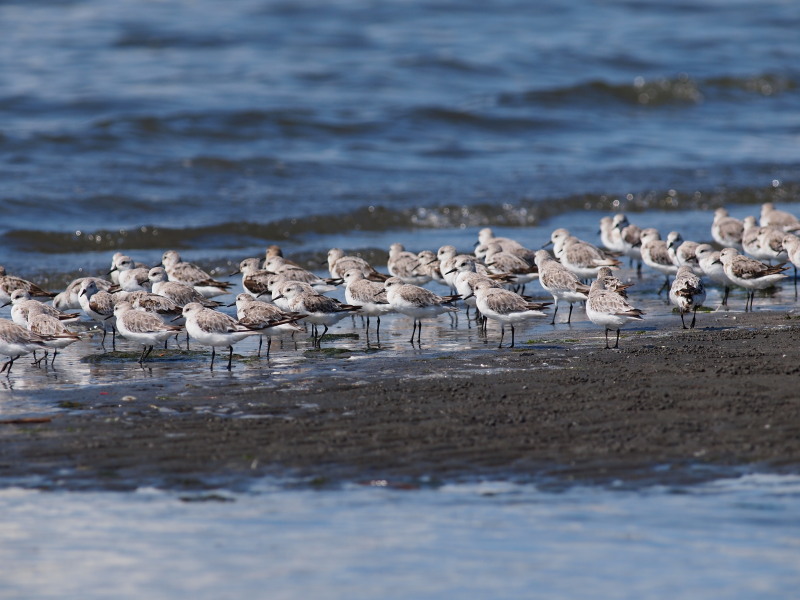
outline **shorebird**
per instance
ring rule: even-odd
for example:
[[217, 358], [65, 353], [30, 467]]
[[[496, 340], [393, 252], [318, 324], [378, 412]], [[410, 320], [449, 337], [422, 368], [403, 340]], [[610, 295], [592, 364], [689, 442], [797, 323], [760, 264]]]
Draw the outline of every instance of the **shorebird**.
[[270, 284], [276, 280], [279, 276], [261, 268], [261, 261], [257, 258], [247, 258], [240, 262], [237, 270], [231, 273], [231, 276], [238, 274], [242, 274], [242, 285], [245, 292], [256, 298], [270, 291]]
[[720, 253], [720, 260], [723, 265], [725, 273], [732, 283], [747, 290], [747, 296], [745, 311], [752, 310], [755, 291], [769, 288], [787, 277], [783, 272], [789, 268], [782, 265], [771, 266], [757, 260], [741, 255], [735, 248], [725, 248]]
[[162, 257], [162, 265], [167, 273], [170, 281], [175, 281], [193, 286], [201, 295], [209, 298], [229, 293], [232, 283], [215, 280], [205, 271], [199, 267], [191, 263], [183, 262], [179, 253], [173, 250], [167, 250]]
[[207, 298], [201, 294], [192, 286], [174, 281], [169, 281], [166, 271], [163, 267], [153, 267], [148, 273], [148, 278], [151, 284], [153, 293], [167, 298], [180, 307], [182, 307], [191, 302], [198, 302], [207, 308], [215, 308], [222, 305], [220, 302]]
[[285, 262], [293, 266], [299, 266], [298, 264], [284, 257], [282, 250], [278, 245], [272, 244], [266, 248], [264, 262], [275, 256], [284, 258]]
[[528, 283], [538, 278], [539, 274], [535, 263], [532, 265], [516, 255], [509, 252], [505, 252], [500, 244], [492, 242], [487, 247], [487, 251], [485, 257], [486, 265], [492, 273], [501, 275], [506, 274], [512, 275], [516, 283], [524, 290], [524, 286]]
[[430, 276], [418, 268], [421, 266], [419, 255], [406, 251], [403, 245], [399, 243], [395, 243], [390, 246], [387, 268], [391, 276], [400, 278], [406, 283], [417, 285], [423, 285], [432, 279]]
[[82, 277], [74, 280], [66, 287], [64, 291], [57, 294], [52, 301], [52, 306], [57, 309], [62, 311], [69, 310], [79, 310], [81, 307], [78, 296], [80, 286], [84, 281], [93, 280], [98, 290], [109, 291], [113, 286], [112, 282], [101, 278], [89, 277]]
[[641, 232], [641, 253], [644, 264], [665, 275], [665, 282], [657, 293], [660, 295], [664, 289], [669, 289], [670, 283], [669, 277], [676, 274], [678, 268], [672, 259], [668, 251], [667, 242], [660, 239], [660, 235], [656, 229], [652, 228], [647, 228]]
[[621, 264], [618, 260], [609, 257], [597, 247], [574, 236], [570, 235], [568, 230], [560, 228], [553, 231], [550, 240], [553, 244], [554, 255], [559, 259], [562, 265], [577, 275], [579, 279], [584, 280], [596, 277], [598, 270], [603, 266], [617, 267]]
[[137, 310], [127, 301], [117, 302], [114, 308], [114, 315], [117, 329], [124, 338], [141, 344], [144, 348], [137, 363], [142, 364], [152, 351], [156, 343], [164, 342], [170, 337], [176, 335], [182, 331], [182, 327], [165, 324], [162, 319], [150, 312], [142, 310]]
[[233, 344], [253, 335], [260, 335], [259, 331], [254, 331], [244, 326], [227, 314], [208, 308], [203, 307], [200, 303], [193, 302], [184, 306], [182, 315], [186, 322], [185, 327], [190, 337], [200, 344], [212, 347], [210, 370], [213, 370], [216, 347], [229, 347], [229, 357], [227, 370], [232, 370], [232, 362]]
[[768, 261], [772, 254], [761, 247], [762, 234], [770, 228], [762, 227], [757, 224], [755, 216], [747, 216], [743, 222], [742, 251], [759, 261]]
[[605, 348], [609, 350], [608, 335], [609, 330], [616, 330], [616, 340], [614, 348], [618, 348], [620, 328], [630, 321], [642, 320], [644, 312], [639, 309], [635, 308], [617, 293], [606, 289], [602, 279], [596, 279], [591, 286], [586, 306], [586, 312], [589, 319], [595, 324], [604, 328], [606, 343]]
[[100, 325], [103, 331], [103, 337], [100, 344], [103, 345], [109, 328], [112, 332], [112, 349], [115, 349], [116, 330], [114, 326], [114, 314], [113, 314], [115, 299], [113, 295], [103, 290], [99, 290], [96, 282], [92, 279], [88, 279], [81, 283], [78, 294], [80, 305], [85, 314]]
[[335, 282], [340, 281], [337, 279], [324, 280], [312, 272], [292, 264], [278, 256], [274, 256], [265, 261], [263, 267], [266, 272], [285, 276], [287, 280], [297, 281], [309, 284], [318, 292], [322, 293], [332, 291], [336, 289]]
[[[343, 304], [337, 300], [318, 293], [308, 284], [295, 281], [290, 281], [279, 286], [279, 294], [276, 299], [284, 297], [288, 300], [288, 309], [294, 313], [300, 313], [304, 314], [303, 321], [314, 324], [314, 345], [320, 347], [322, 339], [330, 326], [336, 323], [349, 314], [358, 310], [358, 306]], [[324, 329], [321, 335], [316, 335], [316, 325], [322, 325]]]
[[109, 274], [116, 272], [119, 285], [122, 290], [130, 292], [137, 291], [150, 291], [150, 284], [148, 276], [149, 269], [146, 267], [135, 267], [134, 262], [129, 256], [123, 255], [116, 255], [114, 265]]
[[786, 233], [783, 242], [783, 246], [786, 251], [788, 260], [793, 265], [794, 269], [795, 296], [797, 299], [797, 270], [800, 265], [800, 237], [794, 234]]
[[0, 305], [8, 303], [13, 292], [18, 289], [25, 289], [34, 298], [42, 297], [43, 298], [51, 298], [55, 296], [55, 293], [46, 291], [34, 283], [18, 277], [7, 274], [4, 267], [0, 265]]
[[410, 342], [413, 343], [415, 331], [417, 334], [417, 342], [420, 343], [422, 324], [421, 320], [425, 318], [431, 318], [446, 312], [455, 312], [459, 310], [449, 304], [459, 299], [459, 295], [454, 295], [442, 297], [424, 288], [410, 284], [405, 284], [398, 278], [391, 277], [384, 283], [387, 293], [387, 300], [394, 310], [412, 318], [413, 322], [412, 336]]
[[672, 283], [669, 294], [669, 299], [679, 310], [683, 327], [685, 330], [684, 314], [692, 310], [693, 314], [690, 328], [694, 328], [696, 320], [696, 313], [705, 300], [706, 296], [705, 288], [701, 279], [692, 269], [690, 266], [681, 266], [678, 270], [675, 278]]
[[333, 248], [328, 251], [328, 260], [329, 272], [332, 278], [337, 279], [341, 279], [344, 273], [349, 269], [356, 268], [361, 270], [366, 278], [372, 281], [384, 282], [389, 276], [378, 272], [366, 261], [359, 257], [346, 255], [343, 250], [337, 248]]
[[419, 263], [418, 267], [415, 270], [415, 274], [419, 275], [423, 275], [427, 277], [429, 281], [434, 281], [440, 285], [447, 286], [447, 284], [441, 272], [438, 258], [434, 252], [430, 250], [423, 250], [418, 253]]
[[473, 292], [475, 296], [478, 310], [486, 318], [497, 321], [501, 324], [501, 336], [498, 348], [502, 347], [505, 325], [509, 325], [511, 329], [511, 341], [510, 348], [515, 346], [515, 326], [535, 318], [547, 316], [541, 309], [546, 307], [550, 303], [531, 303], [515, 292], [496, 287], [492, 281], [479, 281], [474, 285]]
[[633, 286], [633, 284], [627, 284], [614, 275], [612, 270], [607, 267], [603, 267], [598, 272], [597, 278], [602, 279], [606, 289], [617, 293], [624, 298], [627, 298], [627, 289]]
[[[455, 289], [467, 306], [477, 308], [477, 301], [473, 294], [473, 285], [479, 281], [486, 281], [491, 283], [493, 287], [502, 287], [500, 281], [495, 277], [478, 272], [478, 264], [475, 259], [467, 256], [462, 256], [457, 258], [450, 273], [455, 273], [453, 281]], [[502, 280], [507, 279], [503, 276]]]
[[697, 258], [695, 253], [698, 243], [693, 241], [683, 241], [680, 235], [676, 232], [671, 232], [667, 239], [667, 247], [670, 257], [678, 267], [685, 266], [690, 266], [696, 273], [699, 268], [697, 262]]
[[23, 327], [27, 327], [29, 311], [35, 307], [41, 307], [41, 311], [61, 321], [68, 322], [74, 322], [79, 320], [79, 313], [65, 313], [30, 297], [30, 293], [26, 290], [22, 289], [18, 289], [11, 293], [11, 298], [8, 304], [12, 304], [11, 315], [12, 321]]
[[[64, 348], [81, 339], [81, 336], [69, 330], [65, 327], [64, 322], [53, 316], [43, 309], [50, 308], [43, 304], [37, 306], [33, 306], [28, 310], [27, 321], [27, 330], [42, 337], [47, 348], [53, 348], [52, 365], [54, 363], [58, 350]], [[45, 355], [42, 360], [47, 360], [47, 349]]]
[[7, 319], [0, 319], [0, 355], [8, 356], [9, 360], [4, 363], [0, 369], [0, 373], [5, 372], [9, 377], [14, 361], [21, 356], [35, 351], [39, 349], [46, 349], [46, 342], [48, 338], [31, 332], [26, 329]]
[[555, 320], [558, 308], [558, 302], [562, 300], [569, 303], [569, 313], [567, 323], [571, 323], [571, 316], [574, 302], [586, 301], [588, 297], [589, 287], [580, 282], [577, 275], [557, 261], [545, 250], [537, 250], [536, 255], [536, 262], [539, 272], [539, 282], [544, 289], [554, 296], [554, 311], [551, 324], [555, 324]]
[[723, 247], [734, 247], [742, 251], [742, 241], [744, 226], [742, 221], [730, 216], [727, 210], [721, 207], [715, 210], [713, 222], [711, 228], [711, 233], [714, 240]]
[[369, 332], [370, 317], [376, 317], [377, 321], [376, 335], [379, 343], [380, 317], [394, 311], [389, 304], [385, 288], [383, 284], [367, 280], [360, 269], [350, 269], [343, 274], [345, 289], [346, 304], [359, 307], [359, 313], [366, 316], [366, 331], [368, 340]]
[[257, 356], [260, 358], [264, 335], [268, 338], [267, 357], [269, 359], [272, 337], [287, 334], [292, 334], [303, 329], [294, 323], [304, 317], [304, 315], [285, 312], [276, 306], [256, 299], [247, 293], [240, 293], [236, 298], [235, 304], [237, 311], [237, 317], [240, 324], [254, 331], [258, 331], [260, 335]]
[[603, 246], [610, 252], [624, 253], [625, 248], [620, 229], [616, 226], [613, 217], [605, 216], [600, 219], [600, 227], [599, 232]]
[[714, 250], [712, 246], [708, 244], [701, 244], [696, 248], [695, 253], [698, 259], [698, 264], [704, 275], [716, 283], [723, 286], [724, 290], [721, 306], [727, 306], [727, 301], [732, 283], [725, 273], [724, 268], [719, 258], [720, 252]]
[[629, 258], [631, 266], [636, 262], [637, 268], [637, 276], [641, 277], [642, 258], [641, 257], [641, 228], [629, 222], [625, 214], [619, 213], [613, 217], [613, 226], [619, 230], [622, 248], [622, 253]]
[[780, 229], [784, 232], [793, 232], [800, 231], [800, 220], [794, 215], [785, 211], [776, 209], [773, 203], [768, 202], [761, 205], [760, 225], [766, 227], [774, 227]]

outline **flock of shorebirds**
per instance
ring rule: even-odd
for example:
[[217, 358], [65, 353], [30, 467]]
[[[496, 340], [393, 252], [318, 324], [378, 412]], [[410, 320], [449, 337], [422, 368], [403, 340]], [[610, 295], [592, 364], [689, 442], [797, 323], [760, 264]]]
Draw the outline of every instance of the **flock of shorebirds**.
[[[494, 236], [490, 228], [480, 230], [474, 254], [459, 254], [454, 246], [444, 245], [437, 251], [407, 252], [401, 244], [391, 245], [385, 275], [361, 258], [333, 248], [328, 253], [329, 278], [322, 278], [283, 257], [277, 245], [268, 247], [265, 259], [247, 258], [239, 263], [242, 291], [235, 298], [237, 319], [219, 310], [222, 304], [212, 298], [232, 293], [233, 283], [217, 280], [194, 264], [182, 261], [177, 251], [164, 252], [161, 265], [150, 269], [119, 252], [113, 255], [109, 279], [83, 276], [57, 295], [0, 268], [0, 306], [11, 305], [11, 320], [0, 318], [0, 354], [9, 357], [0, 370], [9, 374], [16, 358], [33, 352], [34, 364], [47, 363], [50, 350], [53, 362], [58, 351], [86, 335], [68, 329], [70, 323], [87, 319], [96, 322], [96, 330], [112, 334], [112, 346], [117, 334], [144, 346], [138, 363], [142, 364], [156, 346], [183, 332], [198, 344], [212, 347], [211, 370], [218, 346], [229, 348], [227, 367], [230, 371], [234, 344], [250, 336], [260, 336], [258, 356], [266, 336], [268, 357], [272, 338], [302, 331], [301, 323], [312, 328], [314, 343], [318, 347], [329, 327], [350, 314], [365, 317], [368, 341], [371, 316], [376, 318], [376, 337], [380, 344], [380, 316], [398, 312], [413, 319], [411, 343], [420, 342], [422, 320], [457, 311], [456, 302], [463, 302], [484, 329], [489, 319], [501, 325], [500, 348], [508, 325], [514, 347], [516, 326], [546, 316], [544, 310], [554, 303], [551, 323], [555, 324], [559, 301], [569, 303], [569, 323], [575, 302], [585, 303], [587, 319], [605, 329], [606, 348], [610, 348], [608, 332], [616, 332], [615, 349], [619, 344], [620, 328], [629, 322], [642, 320], [644, 313], [629, 303], [626, 290], [632, 286], [613, 275], [624, 255], [641, 271], [642, 264], [666, 276], [659, 294], [668, 289], [670, 302], [677, 307], [685, 329], [684, 315], [693, 313], [689, 327], [695, 326], [697, 309], [706, 301], [705, 279], [724, 287], [723, 306], [732, 285], [748, 290], [745, 310], [752, 310], [755, 291], [766, 289], [786, 278], [787, 262], [800, 266], [800, 219], [767, 203], [762, 206], [760, 222], [751, 216], [739, 222], [720, 207], [715, 213], [710, 235], [723, 249], [682, 239], [678, 232], [670, 232], [663, 241], [657, 229], [634, 226], [622, 213], [600, 219], [602, 248], [574, 237], [565, 229], [555, 229], [545, 247], [553, 244], [553, 254], [543, 248], [533, 251], [514, 239]], [[535, 302], [524, 294], [525, 285], [535, 280], [553, 297], [553, 302]], [[441, 296], [421, 286], [434, 281], [450, 288], [452, 294]], [[345, 303], [324, 295], [343, 284]], [[49, 298], [51, 305], [36, 298]]]

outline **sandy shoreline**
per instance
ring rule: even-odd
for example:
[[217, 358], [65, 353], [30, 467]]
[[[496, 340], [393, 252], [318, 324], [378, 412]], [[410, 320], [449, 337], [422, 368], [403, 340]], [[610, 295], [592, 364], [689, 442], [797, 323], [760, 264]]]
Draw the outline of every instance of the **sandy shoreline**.
[[[628, 481], [702, 478], [743, 468], [800, 472], [800, 366], [797, 347], [800, 322], [786, 314], [760, 312], [736, 315], [735, 328], [725, 313], [703, 315], [703, 328], [692, 331], [674, 329], [625, 335], [617, 352], [598, 347], [597, 331], [575, 340], [564, 340], [562, 332], [515, 351], [489, 349], [420, 360], [397, 361], [367, 377], [310, 377], [290, 391], [257, 388], [235, 379], [200, 400], [198, 391], [178, 393], [155, 384], [135, 389], [136, 400], [120, 400], [117, 394], [91, 403], [79, 389], [56, 393], [60, 406], [70, 408], [42, 423], [0, 424], [0, 477], [5, 483], [47, 487], [129, 489], [144, 485], [175, 487], [235, 486], [266, 474], [302, 476], [317, 482], [380, 480], [406, 484], [471, 477], [604, 481], [619, 479]], [[198, 401], [210, 408], [198, 413]]]

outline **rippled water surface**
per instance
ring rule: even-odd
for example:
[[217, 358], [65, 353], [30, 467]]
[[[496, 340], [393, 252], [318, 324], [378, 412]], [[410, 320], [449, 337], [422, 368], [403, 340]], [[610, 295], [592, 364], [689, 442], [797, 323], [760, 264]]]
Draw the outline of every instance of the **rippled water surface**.
[[438, 485], [415, 490], [396, 490], [379, 481], [327, 491], [292, 489], [266, 480], [247, 492], [183, 494], [144, 489], [129, 494], [69, 492], [44, 493], [11, 488], [0, 492], [4, 543], [0, 548], [0, 572], [7, 597], [115, 598], [246, 597], [293, 598], [584, 598], [588, 596], [622, 598], [707, 597], [737, 599], [792, 597], [800, 581], [800, 530], [796, 517], [800, 488], [797, 477], [753, 475], [686, 488], [649, 487], [635, 490], [575, 487], [558, 490], [500, 482]]

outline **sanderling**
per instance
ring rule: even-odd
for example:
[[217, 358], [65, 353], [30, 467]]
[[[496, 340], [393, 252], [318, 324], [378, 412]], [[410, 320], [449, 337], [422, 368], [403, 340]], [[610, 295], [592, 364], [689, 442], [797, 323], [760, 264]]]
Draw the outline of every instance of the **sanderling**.
[[417, 340], [419, 344], [422, 326], [421, 319], [434, 317], [445, 312], [457, 312], [458, 308], [448, 305], [458, 299], [458, 295], [442, 297], [424, 288], [410, 284], [405, 284], [398, 278], [390, 278], [384, 283], [387, 293], [387, 300], [394, 310], [413, 318], [413, 325], [411, 343], [414, 339], [414, 333], [417, 332]]
[[208, 273], [192, 263], [183, 262], [178, 252], [173, 250], [169, 250], [164, 253], [162, 257], [162, 265], [165, 269], [170, 280], [193, 286], [202, 295], [209, 298], [229, 293], [232, 283], [215, 280]]
[[109, 291], [113, 286], [112, 282], [104, 279], [92, 277], [82, 277], [74, 280], [66, 287], [64, 291], [59, 293], [53, 298], [52, 303], [53, 307], [61, 311], [70, 310], [79, 310], [81, 307], [78, 296], [80, 286], [84, 281], [93, 280], [99, 290]]
[[359, 307], [341, 303], [337, 300], [318, 293], [310, 285], [295, 281], [290, 281], [279, 286], [279, 297], [285, 297], [288, 301], [288, 307], [291, 312], [304, 314], [303, 320], [315, 326], [322, 325], [324, 329], [321, 335], [314, 335], [314, 344], [320, 347], [322, 339], [327, 332], [329, 327], [351, 313], [357, 311]]
[[468, 307], [472, 307], [477, 309], [477, 299], [474, 294], [474, 285], [480, 281], [485, 281], [491, 283], [492, 287], [503, 287], [500, 282], [485, 275], [477, 272], [477, 264], [475, 260], [468, 257], [462, 257], [457, 259], [452, 270], [456, 274], [453, 283], [456, 291]]
[[3, 364], [0, 373], [6, 372], [8, 377], [15, 360], [21, 356], [35, 351], [41, 349], [46, 349], [46, 342], [48, 338], [31, 332], [15, 323], [7, 319], [0, 319], [0, 355], [8, 356], [9, 360]]
[[610, 348], [608, 341], [608, 332], [616, 329], [616, 340], [614, 348], [618, 348], [620, 333], [620, 328], [630, 321], [642, 319], [645, 313], [631, 305], [617, 293], [606, 289], [602, 279], [596, 279], [591, 286], [586, 305], [586, 312], [589, 319], [595, 324], [605, 329], [606, 349]]
[[260, 268], [262, 262], [257, 258], [247, 258], [240, 262], [237, 270], [231, 273], [231, 276], [238, 274], [242, 274], [242, 285], [245, 292], [256, 298], [267, 293], [271, 290], [270, 284], [280, 276]]
[[117, 272], [117, 276], [120, 288], [125, 291], [131, 292], [136, 291], [150, 291], [150, 283], [148, 277], [149, 268], [145, 267], [135, 267], [134, 262], [128, 255], [117, 255], [113, 268], [109, 273]]
[[721, 207], [715, 210], [713, 222], [711, 228], [711, 233], [714, 240], [723, 247], [734, 247], [740, 250], [742, 249], [742, 240], [744, 225], [742, 221], [730, 216], [728, 212], [725, 208]]
[[[38, 306], [31, 306], [28, 311], [27, 320], [27, 329], [33, 333], [42, 336], [45, 340], [45, 345], [53, 350], [52, 364], [54, 363], [58, 350], [63, 348], [81, 339], [81, 336], [69, 330], [65, 327], [64, 322], [53, 316], [47, 313], [45, 309], [50, 307], [40, 303]], [[47, 351], [45, 351], [45, 355], [42, 360], [47, 360]]]
[[584, 301], [588, 299], [589, 287], [580, 282], [577, 275], [554, 259], [546, 250], [538, 250], [536, 254], [536, 262], [539, 272], [539, 282], [546, 291], [553, 295], [554, 301], [554, 312], [551, 324], [555, 324], [559, 300], [567, 301], [570, 307], [567, 323], [571, 323], [571, 316], [574, 302]]
[[290, 260], [285, 258], [281, 249], [278, 245], [272, 244], [266, 248], [264, 262], [268, 261], [271, 257], [279, 257], [284, 258], [285, 262], [293, 266], [299, 266], [298, 264]]
[[641, 252], [641, 228], [629, 222], [625, 214], [619, 213], [614, 216], [613, 221], [615, 228], [619, 229], [622, 248], [622, 253], [629, 258], [631, 265], [636, 261], [637, 274], [640, 278], [642, 265]]
[[577, 275], [579, 279], [585, 280], [596, 276], [599, 269], [604, 266], [618, 267], [621, 263], [617, 260], [608, 256], [597, 247], [574, 236], [570, 235], [568, 230], [560, 228], [553, 231], [551, 235], [551, 241], [554, 246], [554, 254], [560, 261], [562, 265]]
[[720, 253], [720, 260], [723, 265], [725, 273], [732, 283], [747, 290], [747, 299], [744, 311], [753, 310], [755, 291], [769, 288], [787, 277], [783, 272], [789, 268], [782, 265], [771, 266], [752, 258], [742, 255], [734, 248], [725, 248]]
[[167, 298], [180, 307], [182, 307], [191, 302], [198, 302], [207, 308], [215, 308], [222, 305], [220, 302], [207, 298], [201, 294], [192, 286], [185, 284], [168, 280], [167, 273], [163, 267], [154, 267], [147, 273], [151, 284], [153, 293]]
[[341, 279], [344, 273], [348, 270], [354, 268], [360, 269], [368, 280], [382, 282], [388, 279], [388, 275], [381, 273], [376, 270], [366, 261], [359, 257], [346, 255], [343, 250], [337, 248], [333, 248], [328, 251], [327, 256], [330, 276], [335, 279]]
[[[172, 300], [164, 296], [149, 292], [143, 292], [136, 295], [133, 299], [129, 301], [133, 307], [153, 314], [164, 320], [176, 321], [175, 317], [182, 317], [182, 305], [179, 305]], [[120, 304], [118, 300], [115, 304]], [[183, 323], [178, 322], [179, 325]]]
[[35, 307], [41, 307], [42, 312], [60, 320], [66, 322], [74, 322], [79, 320], [80, 315], [77, 313], [65, 313], [50, 306], [43, 304], [37, 300], [31, 298], [29, 292], [23, 289], [18, 289], [11, 293], [10, 305], [12, 305], [11, 314], [12, 321], [24, 328], [28, 326], [28, 314], [31, 309]]
[[680, 267], [672, 283], [669, 294], [669, 299], [679, 310], [683, 327], [685, 330], [684, 314], [692, 310], [693, 314], [690, 328], [694, 328], [696, 320], [696, 312], [702, 305], [706, 298], [706, 294], [704, 286], [700, 276], [695, 273], [690, 266], [686, 265]]
[[797, 291], [797, 270], [800, 265], [800, 237], [794, 234], [788, 233], [784, 235], [783, 246], [786, 251], [788, 260], [794, 267], [794, 275], [795, 291]]
[[35, 284], [22, 278], [6, 274], [5, 268], [0, 265], [0, 305], [10, 302], [10, 297], [13, 292], [18, 289], [23, 289], [29, 292], [32, 298], [38, 297], [51, 298], [55, 296], [55, 293], [46, 291]]
[[247, 293], [239, 293], [236, 298], [235, 304], [239, 323], [251, 330], [259, 332], [259, 344], [257, 354], [260, 358], [264, 335], [268, 337], [267, 358], [269, 358], [272, 340], [273, 336], [292, 334], [303, 329], [294, 323], [303, 318], [303, 314], [293, 314], [285, 312], [276, 306], [256, 299]]
[[429, 249], [418, 252], [419, 264], [414, 273], [418, 275], [423, 275], [427, 277], [429, 281], [434, 281], [440, 285], [447, 286], [447, 284], [441, 272], [438, 259], [435, 253]]
[[624, 253], [625, 246], [624, 245], [620, 229], [616, 226], [613, 217], [605, 216], [600, 219], [600, 235], [603, 246], [610, 252]]
[[762, 259], [770, 264], [774, 260], [785, 263], [788, 259], [788, 254], [784, 246], [784, 240], [786, 233], [781, 229], [771, 226], [769, 227], [763, 227], [758, 237], [758, 244], [762, 255]]
[[390, 246], [387, 268], [391, 276], [398, 277], [406, 283], [418, 285], [423, 285], [432, 279], [427, 273], [420, 270], [420, 259], [418, 255], [405, 250], [404, 246], [399, 243], [395, 243]]
[[742, 248], [743, 252], [760, 261], [769, 260], [770, 254], [765, 252], [761, 246], [761, 237], [766, 228], [758, 225], [754, 216], [746, 216], [743, 222]]
[[684, 266], [688, 266], [695, 270], [699, 270], [695, 253], [696, 248], [699, 244], [693, 241], [684, 241], [677, 232], [671, 232], [667, 239], [667, 247], [670, 257], [678, 267]]
[[376, 336], [380, 343], [380, 317], [394, 311], [388, 302], [385, 288], [383, 284], [367, 280], [359, 269], [350, 269], [344, 273], [345, 299], [348, 305], [361, 307], [358, 312], [367, 317], [366, 326], [367, 339], [369, 339], [369, 319], [374, 316], [377, 320]]
[[266, 272], [284, 276], [290, 280], [297, 281], [309, 284], [318, 292], [323, 293], [337, 289], [334, 283], [341, 281], [334, 279], [324, 280], [312, 272], [297, 266], [290, 264], [281, 257], [275, 256], [265, 261], [263, 267]]
[[786, 232], [795, 232], [800, 231], [800, 220], [794, 215], [785, 211], [776, 209], [772, 202], [762, 203], [760, 218], [760, 225], [765, 227], [769, 226], [778, 228]]
[[657, 271], [665, 275], [665, 282], [657, 293], [660, 295], [664, 289], [669, 289], [670, 283], [669, 277], [676, 274], [678, 267], [671, 258], [666, 241], [661, 240], [659, 232], [653, 228], [646, 228], [641, 233], [641, 253], [643, 262], [648, 266]]
[[114, 326], [114, 309], [115, 299], [113, 295], [108, 292], [99, 289], [94, 280], [89, 279], [81, 283], [78, 294], [81, 307], [85, 314], [91, 319], [99, 323], [103, 330], [103, 337], [100, 345], [104, 344], [107, 332], [110, 328], [112, 332], [112, 349], [115, 349], [115, 344], [116, 330]]
[[727, 301], [732, 283], [725, 273], [724, 268], [719, 258], [720, 253], [708, 244], [701, 244], [696, 248], [695, 253], [698, 259], [698, 264], [704, 274], [715, 283], [723, 286], [724, 290], [721, 306], [727, 306]]
[[620, 279], [614, 275], [612, 270], [608, 267], [602, 267], [598, 272], [597, 278], [602, 279], [605, 287], [608, 290], [616, 292], [624, 298], [627, 298], [627, 289], [633, 286], [633, 284], [626, 284]]
[[511, 238], [505, 237], [499, 237], [495, 236], [491, 228], [486, 227], [480, 230], [478, 234], [478, 242], [474, 245], [487, 245], [491, 243], [496, 243], [501, 245], [504, 251], [509, 251], [513, 248], [525, 248], [523, 244]]
[[162, 319], [150, 312], [142, 310], [137, 310], [127, 301], [117, 302], [114, 308], [114, 313], [117, 330], [125, 338], [143, 345], [143, 351], [137, 363], [142, 364], [152, 351], [156, 343], [165, 342], [168, 338], [176, 335], [182, 331], [182, 327], [165, 324]]
[[512, 253], [503, 251], [502, 246], [494, 242], [488, 244], [485, 259], [486, 265], [492, 273], [499, 274], [508, 274], [513, 275], [516, 283], [521, 286], [523, 290], [525, 285], [539, 277], [538, 270], [535, 264], [531, 266], [528, 262]]
[[515, 292], [496, 287], [493, 282], [479, 281], [474, 286], [473, 290], [477, 303], [477, 308], [486, 318], [498, 321], [501, 325], [501, 335], [500, 342], [498, 347], [502, 347], [505, 325], [510, 325], [512, 341], [509, 347], [515, 347], [515, 325], [526, 322], [530, 319], [547, 316], [541, 309], [546, 307], [550, 303], [531, 303]]
[[203, 307], [200, 303], [193, 302], [184, 306], [182, 315], [185, 320], [185, 327], [190, 337], [200, 344], [212, 347], [212, 353], [210, 369], [213, 370], [216, 347], [229, 347], [229, 358], [227, 368], [230, 372], [232, 365], [233, 344], [253, 335], [260, 335], [259, 331], [254, 331], [240, 324], [231, 316], [213, 309]]

